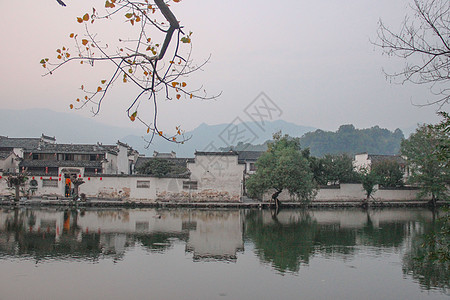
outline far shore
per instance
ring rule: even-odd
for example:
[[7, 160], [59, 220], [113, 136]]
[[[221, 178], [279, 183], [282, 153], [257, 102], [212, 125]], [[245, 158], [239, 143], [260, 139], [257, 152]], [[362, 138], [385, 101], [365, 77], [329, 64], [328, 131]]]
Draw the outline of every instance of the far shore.
[[[75, 201], [69, 198], [55, 198], [50, 199], [40, 198], [23, 199], [17, 202], [7, 199], [0, 199], [0, 207], [59, 207], [93, 207], [101, 208], [106, 207], [129, 208], [177, 208], [179, 207], [192, 208], [275, 208], [274, 203], [264, 202], [250, 199], [242, 202], [204, 202], [150, 201], [137, 200], [135, 201], [116, 199], [89, 199], [85, 201]], [[343, 200], [341, 201], [315, 201], [307, 203], [297, 202], [282, 202], [281, 208], [334, 208], [357, 207], [363, 208], [368, 207], [380, 208], [385, 207], [430, 207], [427, 200], [382, 201], [370, 200], [366, 206], [362, 200], [358, 201], [349, 201]], [[438, 201], [436, 206], [441, 207], [447, 204], [442, 201]]]

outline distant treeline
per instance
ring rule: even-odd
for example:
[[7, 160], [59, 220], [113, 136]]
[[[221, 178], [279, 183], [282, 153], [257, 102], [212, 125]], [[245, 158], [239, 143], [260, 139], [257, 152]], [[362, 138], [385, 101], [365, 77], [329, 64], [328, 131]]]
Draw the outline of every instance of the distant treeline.
[[[405, 138], [400, 128], [393, 131], [376, 126], [366, 129], [356, 129], [352, 124], [340, 126], [336, 132], [318, 130], [304, 134], [300, 139], [300, 144], [302, 149], [309, 148], [312, 156], [321, 157], [327, 154], [341, 154], [345, 153], [351, 155], [364, 152], [383, 155], [395, 155], [399, 153], [401, 141]], [[240, 142], [235, 146], [220, 149], [226, 151], [232, 149], [236, 151], [263, 151], [267, 150], [268, 140], [264, 144], [254, 145]]]

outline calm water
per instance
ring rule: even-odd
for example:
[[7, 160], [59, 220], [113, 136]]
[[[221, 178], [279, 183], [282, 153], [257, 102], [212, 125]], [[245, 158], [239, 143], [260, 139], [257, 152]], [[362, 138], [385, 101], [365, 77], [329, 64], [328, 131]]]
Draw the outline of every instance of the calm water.
[[0, 299], [247, 299], [449, 299], [450, 275], [448, 265], [426, 263], [413, 258], [421, 253], [423, 236], [434, 229], [435, 220], [440, 215], [425, 209], [343, 210], [282, 210], [276, 215], [269, 211], [253, 210], [134, 209], [72, 210], [38, 209], [22, 209], [16, 210], [0, 209]]

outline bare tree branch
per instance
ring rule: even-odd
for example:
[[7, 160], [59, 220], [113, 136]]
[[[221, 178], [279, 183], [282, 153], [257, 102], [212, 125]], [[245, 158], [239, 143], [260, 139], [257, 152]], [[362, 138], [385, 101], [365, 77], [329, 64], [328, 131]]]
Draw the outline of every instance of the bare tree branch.
[[386, 76], [395, 81], [400, 80], [401, 83], [410, 82], [417, 84], [424, 84], [429, 86], [432, 94], [438, 99], [429, 100], [424, 104], [418, 106], [437, 105], [439, 110], [450, 101], [450, 91], [448, 87], [450, 84], [450, 1], [446, 0], [414, 0], [414, 5], [411, 6], [414, 18], [406, 17], [402, 24], [400, 31], [397, 33], [388, 28], [381, 20], [379, 21], [378, 38], [373, 44], [381, 48], [386, 55], [399, 57], [405, 60], [405, 66], [403, 70], [399, 72], [389, 73], [385, 72]]

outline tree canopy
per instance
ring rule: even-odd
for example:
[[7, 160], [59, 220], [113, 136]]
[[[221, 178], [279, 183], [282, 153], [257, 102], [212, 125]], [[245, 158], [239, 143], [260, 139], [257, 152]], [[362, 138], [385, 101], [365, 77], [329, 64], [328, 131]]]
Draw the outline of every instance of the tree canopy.
[[407, 163], [410, 169], [411, 174], [408, 181], [413, 184], [418, 185], [421, 189], [420, 195], [423, 196], [430, 194], [433, 200], [440, 199], [448, 199], [448, 188], [447, 186], [450, 182], [450, 169], [447, 161], [442, 160], [439, 150], [441, 146], [449, 143], [450, 137], [450, 133], [440, 130], [433, 126], [421, 125], [408, 139], [403, 141], [401, 147], [401, 152], [407, 159]]
[[249, 178], [246, 183], [247, 193], [252, 197], [260, 197], [266, 192], [273, 189], [277, 195], [286, 189], [292, 196], [296, 196], [299, 200], [306, 201], [310, 200], [314, 197], [316, 188], [313, 178], [313, 174], [310, 168], [308, 160], [301, 154], [299, 139], [277, 133], [274, 136], [274, 142], [268, 144], [268, 150], [256, 161], [256, 173]]

